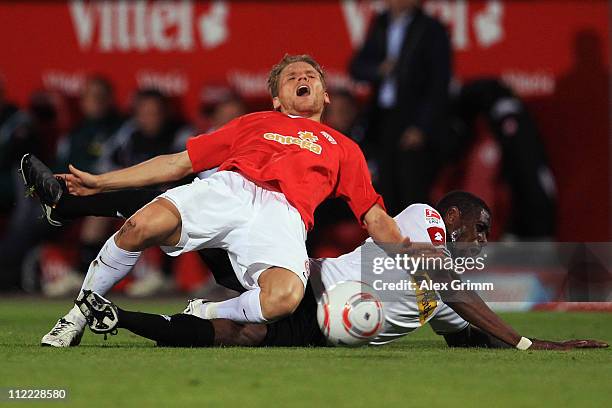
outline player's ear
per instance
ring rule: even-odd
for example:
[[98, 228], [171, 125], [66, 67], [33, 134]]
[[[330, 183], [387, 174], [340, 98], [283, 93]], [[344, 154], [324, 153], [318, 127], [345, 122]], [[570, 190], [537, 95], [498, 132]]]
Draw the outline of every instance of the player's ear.
[[281, 106], [281, 104], [280, 100], [278, 96], [274, 97], [273, 96], [272, 103], [273, 101], [273, 106], [274, 110], [279, 110]]
[[331, 102], [331, 100], [329, 96], [328, 92], [325, 91], [324, 94], [324, 103], [326, 104], [330, 104]]
[[445, 215], [445, 224], [450, 225], [456, 225], [459, 223], [461, 215], [460, 211], [456, 206], [452, 206], [452, 207], [448, 209]]

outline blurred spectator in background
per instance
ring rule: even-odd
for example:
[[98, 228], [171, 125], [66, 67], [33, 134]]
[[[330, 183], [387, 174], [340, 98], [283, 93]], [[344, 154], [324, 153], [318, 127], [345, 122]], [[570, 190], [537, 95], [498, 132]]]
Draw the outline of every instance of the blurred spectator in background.
[[85, 83], [81, 93], [79, 106], [82, 117], [75, 127], [64, 137], [60, 141], [54, 168], [58, 172], [65, 172], [71, 163], [78, 168], [89, 172], [94, 171], [98, 161], [102, 154], [103, 145], [118, 129], [122, 122], [122, 118], [117, 109], [115, 104], [113, 87], [109, 81], [103, 77], [97, 76], [88, 79]]
[[209, 87], [202, 91], [201, 102], [199, 119], [202, 132], [207, 133], [214, 131], [232, 120], [247, 113], [247, 109], [243, 100], [234, 90], [228, 87], [220, 86], [222, 87]]
[[[66, 172], [69, 164], [88, 172], [96, 171], [103, 151], [103, 146], [118, 129], [122, 122], [122, 118], [116, 107], [113, 88], [111, 84], [106, 78], [99, 76], [92, 76], [85, 82], [79, 99], [80, 119], [77, 123], [65, 136], [60, 139], [53, 169], [58, 173]], [[91, 217], [84, 221], [83, 226], [78, 233], [80, 244], [76, 251], [78, 260], [76, 265], [72, 265], [58, 248], [43, 247], [40, 253], [41, 289], [48, 296], [61, 296], [69, 293], [73, 293], [74, 289], [79, 288], [83, 278], [77, 271], [86, 269], [100, 249], [99, 222]]]
[[144, 89], [137, 92], [134, 98], [132, 106], [132, 115], [107, 142], [104, 146], [103, 154], [97, 167], [97, 172], [105, 172], [134, 165], [158, 155], [177, 151], [184, 148], [177, 140], [177, 132], [183, 124], [176, 118], [172, 117], [168, 98], [162, 93], [155, 89]]
[[[243, 100], [233, 89], [225, 85], [211, 85], [206, 87], [202, 90], [198, 114], [193, 125], [187, 125], [180, 130], [177, 142], [178, 146], [185, 146], [187, 139], [203, 133], [209, 133], [223, 126], [232, 120], [249, 112]], [[214, 173], [217, 169], [211, 169], [201, 173], [199, 177], [204, 178]]]
[[483, 78], [466, 83], [454, 91], [452, 101], [452, 130], [443, 148], [444, 162], [455, 162], [466, 155], [466, 150], [471, 146], [476, 134], [476, 122], [479, 117], [483, 119], [500, 147], [501, 155], [501, 176], [510, 189], [511, 195], [510, 216], [506, 224], [505, 232], [517, 238], [531, 240], [551, 239], [555, 232], [556, 208], [556, 186], [554, 177], [549, 167], [547, 155], [536, 124], [523, 102], [511, 89], [495, 78]]
[[421, 8], [419, 0], [386, 0], [387, 10], [375, 18], [365, 41], [351, 61], [350, 72], [354, 79], [370, 83], [373, 87], [373, 94], [370, 108], [367, 138], [378, 143], [381, 149], [379, 190], [383, 195], [390, 214], [395, 214], [408, 205], [417, 202], [428, 202], [430, 188], [437, 170], [441, 164], [436, 154], [448, 131], [448, 91], [451, 74], [451, 51], [448, 35], [442, 24], [425, 14]]
[[200, 105], [193, 125], [189, 124], [180, 131], [179, 142], [184, 145], [187, 139], [199, 134], [212, 132], [232, 120], [249, 112], [243, 100], [236, 92], [226, 85], [211, 85], [203, 88], [200, 97]]
[[[185, 149], [179, 138], [179, 131], [184, 124], [174, 116], [170, 101], [162, 92], [156, 89], [142, 89], [135, 94], [132, 105], [132, 115], [104, 145], [102, 155], [94, 171], [100, 173], [131, 166], [147, 160], [158, 155], [170, 153]], [[135, 280], [126, 288], [127, 293], [136, 296], [143, 296], [154, 293], [166, 285], [163, 271], [170, 272], [169, 258], [162, 256], [158, 251], [152, 250], [147, 252], [140, 263], [135, 267], [133, 276]], [[89, 217], [85, 221], [83, 228], [83, 241], [87, 243], [87, 251], [81, 251], [81, 271], [85, 271], [101, 246], [110, 235], [113, 221], [105, 218]]]
[[328, 90], [331, 103], [327, 105], [322, 118], [325, 124], [342, 133], [350, 137], [359, 143], [364, 136], [360, 134], [357, 136], [355, 127], [359, 112], [359, 108], [355, 97], [348, 89], [342, 88]]
[[21, 267], [26, 253], [53, 232], [51, 228], [41, 217], [39, 205], [32, 200], [26, 199], [26, 192], [23, 185], [23, 181], [17, 171], [19, 167], [21, 157], [28, 151], [33, 152], [44, 160], [53, 161], [56, 144], [62, 125], [59, 121], [60, 111], [67, 109], [61, 95], [43, 91], [37, 91], [32, 94], [29, 102], [27, 111], [15, 111], [3, 122], [0, 144], [0, 154], [1, 168], [12, 176], [15, 201], [13, 209], [3, 235], [0, 239], [0, 270], [0, 289], [13, 289], [21, 287]]

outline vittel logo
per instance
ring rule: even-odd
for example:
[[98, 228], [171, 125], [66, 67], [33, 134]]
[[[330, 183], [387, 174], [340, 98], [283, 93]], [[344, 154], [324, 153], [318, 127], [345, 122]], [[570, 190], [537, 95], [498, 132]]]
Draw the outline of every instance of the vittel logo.
[[80, 0], [74, 0], [68, 6], [76, 37], [80, 48], [85, 51], [112, 52], [145, 52], [154, 50], [163, 52], [176, 51], [192, 51], [198, 48], [207, 49], [214, 48], [224, 43], [228, 37], [227, 19], [229, 7], [226, 1], [214, 1], [200, 14], [196, 15], [196, 10], [192, 1], [173, 2], [169, 1], [113, 1], [87, 2]]

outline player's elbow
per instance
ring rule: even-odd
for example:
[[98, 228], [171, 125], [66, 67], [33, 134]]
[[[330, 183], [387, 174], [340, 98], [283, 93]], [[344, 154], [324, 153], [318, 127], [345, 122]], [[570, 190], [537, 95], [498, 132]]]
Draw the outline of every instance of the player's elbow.
[[179, 180], [187, 176], [193, 172], [192, 168], [192, 164], [187, 151], [183, 151], [178, 153], [167, 155], [167, 165], [169, 172], [169, 176], [174, 180]]
[[364, 215], [364, 223], [369, 235], [377, 242], [381, 242], [387, 240], [390, 242], [400, 242], [402, 238], [396, 223], [384, 210], [381, 206], [375, 205]]

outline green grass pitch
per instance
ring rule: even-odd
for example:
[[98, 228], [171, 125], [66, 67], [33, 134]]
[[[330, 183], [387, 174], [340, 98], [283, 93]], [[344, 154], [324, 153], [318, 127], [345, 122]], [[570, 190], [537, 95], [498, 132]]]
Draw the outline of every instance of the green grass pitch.
[[[566, 406], [595, 407], [609, 406], [612, 399], [612, 349], [563, 352], [521, 352], [514, 350], [448, 349], [443, 341], [428, 328], [421, 329], [396, 344], [380, 348], [336, 349], [254, 349], [240, 348], [208, 349], [163, 349], [124, 330], [106, 340], [87, 331], [79, 347], [67, 349], [40, 348], [38, 341], [69, 305], [69, 301], [48, 301], [16, 298], [0, 299], [0, 387], [35, 388], [63, 388], [68, 390], [67, 400], [60, 402], [9, 402], [0, 398], [0, 406], [55, 406], [106, 407], [110, 406], [187, 407], [193, 404], [204, 407], [392, 407], [473, 406], [509, 407]], [[504, 318], [522, 333], [540, 338], [559, 339], [586, 337], [612, 341], [612, 313], [555, 313], [533, 312], [503, 314]], [[137, 310], [172, 313], [182, 309], [184, 302], [168, 300], [127, 301], [119, 299], [118, 304]]]

